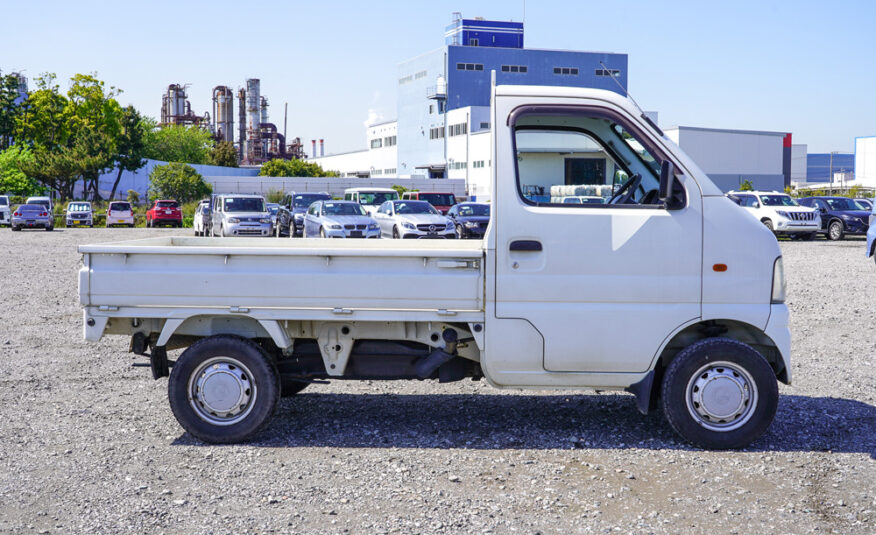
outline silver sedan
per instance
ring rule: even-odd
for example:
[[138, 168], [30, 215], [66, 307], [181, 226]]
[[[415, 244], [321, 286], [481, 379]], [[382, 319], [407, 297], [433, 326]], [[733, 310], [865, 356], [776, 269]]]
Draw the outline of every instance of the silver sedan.
[[380, 238], [380, 228], [375, 220], [368, 216], [365, 211], [358, 203], [350, 201], [336, 201], [326, 200], [312, 203], [306, 213], [304, 220], [304, 237], [341, 238]]
[[46, 207], [41, 204], [25, 204], [17, 207], [12, 215], [11, 222], [11, 229], [14, 231], [19, 231], [23, 228], [41, 228], [51, 232], [54, 228], [54, 219], [53, 215]]

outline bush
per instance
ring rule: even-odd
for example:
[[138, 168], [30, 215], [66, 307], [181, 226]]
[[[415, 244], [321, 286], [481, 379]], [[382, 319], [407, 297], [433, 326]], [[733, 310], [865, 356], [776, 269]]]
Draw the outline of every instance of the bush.
[[140, 200], [140, 194], [136, 190], [131, 189], [127, 190], [127, 195], [126, 199], [134, 205], [139, 204]]
[[259, 176], [279, 177], [319, 177], [338, 176], [336, 172], [328, 171], [323, 170], [318, 164], [295, 159], [291, 160], [274, 159], [262, 164], [259, 174]]
[[148, 193], [149, 199], [172, 199], [182, 203], [198, 200], [212, 193], [212, 187], [204, 181], [202, 176], [191, 166], [181, 163], [171, 163], [166, 165], [154, 167], [150, 175], [150, 184]]
[[35, 180], [27, 176], [20, 168], [21, 163], [32, 162], [34, 157], [30, 149], [26, 147], [12, 146], [7, 149], [0, 152], [0, 194], [10, 194], [24, 196], [40, 195], [46, 190]]
[[266, 202], [271, 203], [277, 203], [277, 204], [281, 203], [285, 195], [283, 191], [281, 190], [272, 189], [267, 192], [265, 196]]
[[747, 179], [743, 181], [739, 187], [739, 191], [752, 191], [754, 190], [753, 185], [751, 181]]

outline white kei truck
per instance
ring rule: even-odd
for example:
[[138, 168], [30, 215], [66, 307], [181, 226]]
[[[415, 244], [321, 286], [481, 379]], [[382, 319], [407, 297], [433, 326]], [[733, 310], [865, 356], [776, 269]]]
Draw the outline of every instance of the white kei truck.
[[[129, 335], [131, 352], [148, 358], [154, 378], [168, 376], [169, 407], [185, 431], [208, 443], [235, 443], [252, 438], [270, 421], [281, 396], [291, 396], [312, 383], [333, 380], [429, 379], [443, 382], [478, 378], [503, 389], [626, 390], [642, 413], [661, 407], [671, 427], [685, 440], [707, 449], [743, 448], [768, 430], [778, 406], [778, 380], [790, 385], [790, 335], [781, 252], [773, 233], [733, 202], [628, 98], [602, 89], [494, 85], [492, 91], [492, 218], [483, 240], [281, 240], [162, 237], [80, 247], [79, 295], [84, 311], [84, 338], [95, 342], [105, 335]], [[611, 184], [614, 192], [606, 204], [551, 203], [552, 185]], [[581, 158], [600, 158], [605, 165], [575, 165]], [[168, 361], [168, 350], [184, 349], [174, 362]]]

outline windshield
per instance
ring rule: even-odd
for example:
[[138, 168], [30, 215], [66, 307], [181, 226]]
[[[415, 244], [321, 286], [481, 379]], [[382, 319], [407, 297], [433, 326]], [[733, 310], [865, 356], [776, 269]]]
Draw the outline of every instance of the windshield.
[[292, 203], [293, 207], [297, 207], [306, 208], [315, 201], [329, 199], [331, 197], [324, 194], [298, 194], [293, 197]]
[[155, 205], [159, 208], [178, 208], [178, 203], [175, 201], [158, 201]]
[[358, 216], [365, 215], [364, 209], [360, 206], [354, 203], [327, 202], [323, 206], [323, 215], [343, 215]]
[[268, 211], [272, 212], [270, 213], [274, 215], [278, 214], [279, 209], [279, 205], [271, 203], [267, 205]]
[[799, 206], [790, 196], [786, 195], [761, 195], [761, 201], [764, 206]]
[[116, 203], [111, 203], [108, 210], [126, 211], [130, 211], [131, 207], [129, 203], [128, 203], [114, 202]]
[[254, 198], [248, 197], [246, 198], [226, 198], [225, 201], [224, 208], [226, 212], [266, 212], [265, 203], [262, 198]]
[[91, 207], [89, 203], [70, 203], [68, 206], [68, 212], [86, 212], [91, 210]]
[[428, 202], [434, 206], [451, 206], [455, 204], [455, 197], [453, 194], [431, 193], [418, 193], [419, 200]]
[[395, 203], [395, 212], [398, 214], [438, 214], [438, 212], [430, 203], [423, 201], [401, 201]]
[[359, 192], [359, 200], [360, 204], [374, 206], [380, 205], [389, 200], [398, 200], [399, 196], [397, 192], [393, 191], [394, 192]]
[[831, 210], [840, 211], [862, 210], [866, 210], [868, 208], [864, 208], [854, 201], [850, 199], [823, 199], [827, 203]]
[[489, 205], [463, 205], [459, 207], [459, 216], [490, 216], [490, 209]]

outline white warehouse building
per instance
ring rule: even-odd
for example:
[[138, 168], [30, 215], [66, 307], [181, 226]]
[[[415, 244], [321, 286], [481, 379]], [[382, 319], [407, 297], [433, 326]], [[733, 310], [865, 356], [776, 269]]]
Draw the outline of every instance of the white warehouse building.
[[876, 188], [876, 136], [870, 136], [868, 137], [859, 137], [855, 139], [855, 184], [869, 188]]

